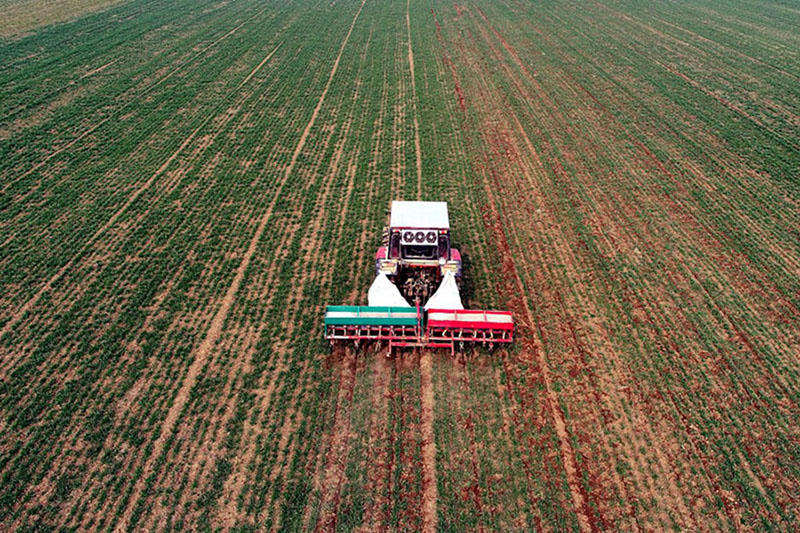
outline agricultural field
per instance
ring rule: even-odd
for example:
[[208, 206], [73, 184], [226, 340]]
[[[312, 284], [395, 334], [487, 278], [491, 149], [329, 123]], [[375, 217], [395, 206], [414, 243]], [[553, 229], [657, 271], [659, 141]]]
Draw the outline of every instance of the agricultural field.
[[[791, 530], [800, 522], [800, 31], [800, 5], [788, 0], [594, 1], [250, 0], [131, 0], [58, 24], [0, 34], [0, 530], [443, 530], [688, 530]], [[325, 304], [363, 304], [374, 273], [374, 256], [392, 199], [446, 200], [466, 269], [468, 305], [514, 311], [517, 341], [508, 350], [474, 350], [462, 364], [443, 351], [408, 351], [392, 359], [368, 349], [329, 349], [321, 334]]]
[[25, 33], [40, 27], [74, 20], [89, 12], [98, 11], [120, 2], [120, 0], [0, 0], [0, 38], [18, 38]]

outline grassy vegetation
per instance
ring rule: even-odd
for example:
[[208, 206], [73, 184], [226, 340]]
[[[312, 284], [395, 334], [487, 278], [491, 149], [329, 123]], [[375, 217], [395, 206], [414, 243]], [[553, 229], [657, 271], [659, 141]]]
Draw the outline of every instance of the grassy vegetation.
[[106, 9], [117, 4], [121, 0], [58, 0], [54, 1], [44, 0], [4, 0], [0, 5], [0, 19], [4, 20], [0, 28], [0, 38], [15, 39], [40, 27], [72, 21], [92, 12]]
[[[510, 308], [516, 315], [519, 340], [509, 352], [474, 352], [463, 367], [442, 353], [433, 357], [436, 517], [441, 530], [624, 529], [785, 529], [798, 520], [800, 289], [798, 182], [800, 159], [797, 10], [779, 2], [694, 2], [652, 5], [616, 0], [577, 5], [555, 0], [543, 2], [237, 2], [137, 0], [4, 41], [0, 57], [0, 519], [3, 529], [185, 529], [190, 530], [419, 529], [426, 521], [420, 353], [389, 360], [370, 351], [329, 352], [321, 337], [321, 310], [326, 303], [363, 304], [390, 199], [448, 200], [456, 242], [466, 259], [470, 307]], [[416, 181], [415, 117], [419, 128], [423, 182]]]

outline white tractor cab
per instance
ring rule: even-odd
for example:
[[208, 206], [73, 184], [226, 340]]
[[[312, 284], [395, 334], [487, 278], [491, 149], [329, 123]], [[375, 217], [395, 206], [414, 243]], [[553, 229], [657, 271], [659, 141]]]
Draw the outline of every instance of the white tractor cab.
[[384, 275], [400, 290], [407, 301], [422, 305], [434, 294], [445, 276], [449, 273], [456, 281], [460, 281], [462, 273], [461, 255], [457, 249], [451, 247], [449, 216], [446, 202], [403, 201], [392, 201], [391, 206], [390, 223], [383, 236], [383, 243], [376, 255], [376, 276]]

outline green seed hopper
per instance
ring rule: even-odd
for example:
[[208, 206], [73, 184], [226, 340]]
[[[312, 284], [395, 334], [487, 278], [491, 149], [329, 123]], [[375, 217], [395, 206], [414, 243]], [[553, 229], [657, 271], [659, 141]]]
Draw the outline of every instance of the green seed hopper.
[[325, 337], [330, 340], [338, 339], [343, 340], [373, 340], [414, 339], [418, 338], [421, 330], [420, 315], [417, 309], [408, 307], [347, 306], [327, 306], [325, 316]]

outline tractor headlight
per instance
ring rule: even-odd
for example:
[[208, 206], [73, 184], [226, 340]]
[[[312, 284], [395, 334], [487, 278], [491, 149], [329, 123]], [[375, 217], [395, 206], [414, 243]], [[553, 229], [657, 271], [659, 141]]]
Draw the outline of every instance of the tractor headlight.
[[443, 258], [440, 262], [442, 274], [447, 272], [451, 272], [457, 275], [458, 273], [458, 264], [455, 262], [447, 262], [443, 263]]
[[380, 265], [380, 272], [389, 275], [395, 275], [397, 272], [397, 264], [392, 261], [383, 261]]
[[421, 243], [423, 243], [425, 240], [425, 233], [422, 231], [417, 231], [415, 237], [416, 242]]

